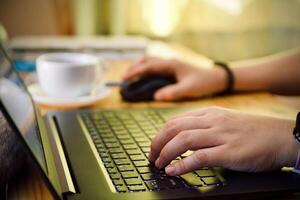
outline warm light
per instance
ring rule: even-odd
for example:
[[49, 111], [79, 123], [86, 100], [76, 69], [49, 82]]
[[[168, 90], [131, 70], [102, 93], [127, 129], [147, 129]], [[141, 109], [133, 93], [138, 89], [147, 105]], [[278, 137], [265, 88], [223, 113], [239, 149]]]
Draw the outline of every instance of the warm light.
[[221, 9], [226, 12], [232, 15], [237, 15], [241, 14], [243, 10], [248, 3], [252, 1], [253, 0], [207, 0], [207, 2], [212, 4], [220, 9]]
[[177, 23], [180, 16], [181, 11], [187, 1], [185, 0], [178, 1], [170, 0], [154, 0], [150, 1], [148, 0], [144, 0], [143, 7], [143, 14], [144, 19], [148, 22], [149, 26], [151, 32], [158, 36], [164, 37], [170, 35], [176, 26]]

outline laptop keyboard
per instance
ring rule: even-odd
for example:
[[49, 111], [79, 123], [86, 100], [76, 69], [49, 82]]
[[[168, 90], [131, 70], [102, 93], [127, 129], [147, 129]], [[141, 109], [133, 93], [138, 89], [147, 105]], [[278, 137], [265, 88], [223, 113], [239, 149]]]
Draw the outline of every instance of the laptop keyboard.
[[[205, 168], [180, 176], [172, 177], [166, 175], [164, 169], [158, 169], [153, 164], [148, 161], [147, 156], [150, 151], [150, 146], [151, 140], [162, 126], [165, 120], [166, 116], [168, 110], [158, 109], [148, 110], [143, 109], [139, 110], [128, 110], [106, 111], [100, 111], [96, 112], [82, 113], [81, 116], [86, 126], [109, 176], [117, 192], [121, 193], [130, 192], [155, 191], [183, 188], [194, 188], [210, 186], [217, 186], [222, 183], [212, 168]], [[179, 160], [185, 157], [183, 154], [174, 161]]]

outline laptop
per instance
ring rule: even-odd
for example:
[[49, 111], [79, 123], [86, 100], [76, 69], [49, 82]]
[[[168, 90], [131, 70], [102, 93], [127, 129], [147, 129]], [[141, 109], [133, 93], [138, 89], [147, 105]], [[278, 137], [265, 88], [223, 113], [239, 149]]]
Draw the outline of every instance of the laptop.
[[[0, 108], [7, 124], [14, 132], [19, 140], [23, 143], [32, 163], [40, 173], [49, 189], [55, 198], [71, 200], [116, 199], [178, 199], [221, 198], [243, 198], [284, 194], [299, 191], [300, 187], [300, 176], [291, 172], [282, 170], [265, 173], [245, 173], [232, 171], [220, 168], [203, 168], [180, 176], [172, 177], [166, 175], [164, 170], [160, 170], [147, 160], [147, 155], [150, 150], [150, 142], [166, 119], [176, 113], [182, 112], [192, 108], [136, 109], [119, 109], [79, 110], [64, 112], [56, 112], [50, 113], [43, 117], [36, 108], [31, 97], [17, 72], [15, 71], [12, 63], [1, 46], [0, 89]], [[174, 161], [179, 160], [187, 156], [183, 154]]]

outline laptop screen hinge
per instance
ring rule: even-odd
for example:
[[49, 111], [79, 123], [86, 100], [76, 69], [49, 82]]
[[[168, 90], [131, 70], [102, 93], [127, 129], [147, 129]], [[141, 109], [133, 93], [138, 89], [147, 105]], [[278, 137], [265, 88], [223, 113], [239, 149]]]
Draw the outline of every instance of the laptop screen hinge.
[[76, 191], [72, 178], [68, 165], [65, 154], [59, 135], [58, 129], [54, 118], [52, 117], [47, 117], [47, 121], [50, 129], [49, 136], [51, 143], [52, 148], [56, 166], [57, 168], [58, 173], [62, 191], [64, 194], [69, 193], [76, 193]]

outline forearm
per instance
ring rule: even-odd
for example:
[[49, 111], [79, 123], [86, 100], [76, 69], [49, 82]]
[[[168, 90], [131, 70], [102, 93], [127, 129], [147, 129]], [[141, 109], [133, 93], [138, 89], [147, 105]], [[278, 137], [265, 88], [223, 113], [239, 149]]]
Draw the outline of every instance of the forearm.
[[230, 63], [235, 77], [235, 81], [234, 90], [238, 92], [249, 91], [266, 91], [275, 93], [280, 94], [284, 94], [293, 95], [300, 94], [300, 49], [270, 56], [262, 58], [244, 61], [234, 62]]

